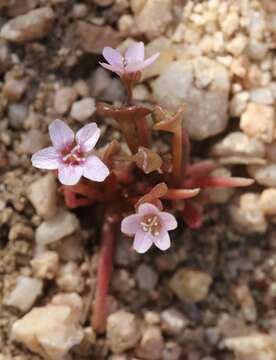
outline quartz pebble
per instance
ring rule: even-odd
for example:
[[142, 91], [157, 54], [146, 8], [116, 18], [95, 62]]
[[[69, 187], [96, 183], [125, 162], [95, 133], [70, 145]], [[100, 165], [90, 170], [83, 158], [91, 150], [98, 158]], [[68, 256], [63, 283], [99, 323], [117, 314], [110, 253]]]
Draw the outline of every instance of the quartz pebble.
[[241, 308], [242, 313], [246, 321], [253, 322], [257, 321], [257, 310], [255, 302], [250, 290], [247, 284], [240, 284], [234, 288], [234, 293], [235, 297]]
[[271, 216], [275, 216], [276, 214], [276, 189], [274, 188], [269, 188], [262, 191], [260, 198], [260, 207], [264, 213], [265, 214]]
[[4, 39], [13, 42], [22, 44], [31, 41], [40, 39], [49, 34], [52, 27], [55, 16], [53, 10], [49, 7], [43, 7], [33, 10], [32, 10], [25, 14], [17, 17], [7, 22], [1, 29], [0, 36]]
[[[227, 114], [229, 85], [229, 77], [228, 73], [224, 67], [216, 62], [203, 57], [190, 61], [183, 60], [175, 61], [168, 65], [158, 79], [152, 82], [153, 91], [155, 100], [161, 105], [176, 112], [185, 102], [186, 106], [186, 111], [184, 115], [185, 125], [189, 134], [192, 139], [202, 140], [214, 135], [218, 134], [224, 130], [227, 124], [228, 118]], [[193, 71], [196, 75], [194, 84]]]
[[[27, 190], [27, 194], [28, 198], [32, 204], [35, 208], [37, 213], [41, 216], [47, 219], [54, 216], [57, 210], [57, 187], [55, 178], [53, 174], [49, 173], [34, 182], [29, 186]], [[47, 196], [44, 195], [47, 194]]]
[[162, 360], [179, 360], [182, 352], [182, 350], [180, 346], [177, 342], [172, 341], [168, 341], [167, 343], [166, 341], [162, 354]]
[[109, 315], [107, 322], [107, 337], [108, 345], [113, 353], [120, 353], [132, 348], [136, 345], [139, 340], [141, 336], [138, 324], [134, 314], [122, 310]]
[[67, 113], [70, 110], [71, 106], [76, 99], [77, 98], [77, 94], [74, 88], [72, 87], [62, 87], [56, 91], [54, 101], [54, 108], [57, 114], [59, 115], [63, 115]]
[[51, 303], [42, 307], [35, 308], [23, 317], [15, 322], [12, 327], [12, 337], [14, 340], [23, 344], [32, 351], [40, 355], [46, 360], [51, 360], [64, 359], [71, 348], [81, 342], [84, 336], [83, 331], [79, 324], [81, 311], [80, 304], [82, 308], [82, 299], [70, 296], [70, 301], [66, 298], [65, 304], [61, 304], [61, 298], [54, 300], [59, 304]]
[[54, 217], [43, 222], [39, 226], [36, 230], [35, 236], [37, 244], [42, 245], [47, 245], [57, 241], [73, 233], [79, 229], [79, 221], [75, 215], [67, 210], [63, 209], [59, 209], [59, 210]]
[[3, 92], [8, 100], [10, 101], [14, 101], [15, 102], [20, 100], [24, 94], [27, 88], [28, 83], [26, 79], [18, 79], [10, 78], [5, 81], [3, 88]]
[[46, 135], [41, 131], [37, 129], [32, 129], [27, 132], [22, 134], [21, 143], [19, 144], [18, 151], [22, 154], [27, 154], [31, 155], [35, 152], [40, 150], [45, 147], [48, 143], [48, 139]]
[[260, 165], [251, 165], [247, 168], [250, 175], [252, 177], [260, 184], [271, 187], [276, 187], [276, 164], [272, 163], [268, 163], [270, 164]]
[[260, 333], [254, 333], [256, 334], [251, 334], [247, 336], [236, 337], [232, 338], [226, 338], [223, 342], [223, 346], [227, 349], [233, 351], [237, 359], [268, 360], [274, 360], [276, 356], [276, 348], [274, 338], [269, 335]]
[[259, 88], [251, 90], [250, 95], [250, 101], [251, 101], [258, 104], [267, 105], [273, 105], [274, 101], [274, 99], [272, 93], [269, 88]]
[[174, 308], [169, 308], [161, 312], [161, 323], [162, 329], [166, 334], [174, 336], [181, 334], [184, 329], [188, 324], [189, 322], [187, 318], [180, 312]]
[[154, 289], [156, 285], [158, 280], [158, 276], [156, 272], [153, 269], [153, 268], [145, 264], [141, 264], [137, 269], [136, 274], [135, 274], [139, 288], [145, 290], [152, 290]]
[[260, 206], [260, 195], [253, 193], [246, 193], [242, 194], [236, 202], [231, 204], [229, 208], [231, 218], [235, 227], [243, 233], [248, 234], [260, 233], [261, 234], [265, 233], [268, 225]]
[[135, 24], [138, 30], [139, 31], [147, 36], [149, 39], [158, 37], [166, 30], [167, 26], [171, 23], [173, 19], [172, 8], [172, 4], [171, 0], [157, 0], [153, 1], [149, 0], [144, 1], [144, 5], [139, 12], [135, 14]]
[[186, 302], [191, 304], [196, 303], [205, 299], [209, 291], [209, 288], [212, 282], [212, 277], [208, 274], [202, 271], [190, 269], [191, 268], [180, 268], [174, 275], [171, 279], [169, 285], [172, 290], [179, 299]]
[[16, 285], [15, 287], [5, 300], [4, 303], [7, 305], [12, 306], [24, 312], [28, 311], [32, 307], [36, 300], [42, 293], [43, 282], [40, 280], [25, 276], [19, 276], [17, 279]]
[[143, 332], [142, 337], [140, 342], [136, 349], [136, 351], [137, 355], [143, 359], [150, 360], [157, 360], [161, 358], [162, 353], [164, 346], [164, 342], [160, 328], [156, 326], [150, 326], [143, 330]]
[[84, 99], [74, 102], [71, 109], [70, 115], [76, 120], [80, 122], [85, 122], [83, 121], [87, 120], [92, 116], [96, 109], [95, 106], [95, 100], [92, 98], [84, 98]]
[[244, 113], [242, 114], [240, 122], [240, 127], [247, 135], [258, 139], [266, 143], [271, 143], [273, 139], [275, 126], [275, 112], [273, 107], [268, 106], [255, 103], [251, 102], [248, 105]]
[[81, 273], [79, 268], [76, 263], [72, 262], [68, 262], [60, 268], [57, 278], [56, 282], [61, 291], [68, 292], [82, 292], [84, 288], [84, 280]]
[[224, 162], [228, 159], [230, 163], [230, 159], [235, 163], [247, 164], [262, 163], [263, 159], [265, 156], [265, 145], [259, 140], [250, 137], [244, 133], [239, 131], [235, 131], [227, 135], [220, 141], [213, 146], [212, 151], [212, 155], [223, 158]]
[[54, 251], [46, 251], [41, 254], [37, 256], [36, 256], [31, 260], [31, 264], [35, 276], [42, 279], [53, 279], [57, 275], [59, 266], [59, 259], [58, 254]]

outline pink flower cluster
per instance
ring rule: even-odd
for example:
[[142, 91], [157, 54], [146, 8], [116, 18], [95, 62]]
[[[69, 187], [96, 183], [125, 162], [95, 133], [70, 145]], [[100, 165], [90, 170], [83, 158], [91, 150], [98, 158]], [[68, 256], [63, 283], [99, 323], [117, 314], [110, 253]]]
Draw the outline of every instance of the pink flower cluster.
[[109, 170], [105, 164], [95, 155], [90, 155], [87, 153], [93, 150], [100, 136], [100, 130], [94, 122], [83, 127], [74, 136], [74, 133], [67, 124], [60, 120], [56, 120], [49, 125], [49, 133], [53, 146], [48, 147], [37, 152], [33, 155], [31, 160], [34, 167], [51, 170], [58, 170], [58, 177], [60, 182], [64, 185], [73, 185], [77, 184], [82, 176], [93, 181], [103, 182], [109, 174]]

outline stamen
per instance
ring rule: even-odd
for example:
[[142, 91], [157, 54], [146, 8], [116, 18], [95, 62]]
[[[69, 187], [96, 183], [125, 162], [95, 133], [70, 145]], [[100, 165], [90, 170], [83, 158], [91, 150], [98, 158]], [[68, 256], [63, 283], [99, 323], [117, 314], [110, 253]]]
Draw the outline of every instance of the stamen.
[[142, 221], [141, 224], [142, 230], [154, 236], [158, 236], [160, 234], [161, 226], [161, 222], [158, 216], [154, 214], [152, 215], [148, 215], [144, 216]]

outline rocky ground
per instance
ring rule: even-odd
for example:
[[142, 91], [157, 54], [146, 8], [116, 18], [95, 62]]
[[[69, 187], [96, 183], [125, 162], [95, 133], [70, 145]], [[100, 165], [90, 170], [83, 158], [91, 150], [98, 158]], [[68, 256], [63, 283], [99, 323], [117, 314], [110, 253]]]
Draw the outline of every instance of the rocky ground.
[[[276, 233], [273, 229], [276, 217], [276, 125], [275, 120], [276, 78], [276, 2], [272, 0], [205, 0], [201, 1], [167, 0], [0, 0], [0, 313], [0, 360], [58, 359], [159, 360], [276, 360], [276, 312]], [[30, 155], [48, 144], [47, 126], [55, 117], [63, 118], [75, 129], [94, 119], [101, 126], [104, 142], [120, 136], [113, 121], [103, 122], [95, 113], [95, 102], [100, 100], [119, 104], [125, 97], [120, 81], [98, 66], [102, 48], [107, 45], [124, 49], [136, 39], [145, 40], [147, 54], [162, 53], [156, 63], [144, 71], [142, 82], [134, 88], [135, 100], [145, 103], [158, 103], [175, 111], [184, 101], [187, 105], [185, 123], [193, 142], [193, 156], [198, 159], [214, 158], [221, 165], [216, 174], [248, 174], [256, 180], [256, 185], [245, 191], [222, 190], [209, 192], [211, 203], [205, 214], [204, 228], [194, 231], [181, 228], [174, 235], [173, 248], [164, 254], [156, 250], [142, 256], [133, 252], [129, 241], [119, 237], [114, 258], [115, 267], [110, 293], [111, 314], [108, 319], [106, 335], [96, 336], [89, 323], [90, 305], [94, 293], [99, 245], [97, 223], [87, 209], [73, 211], [66, 210], [54, 176], [31, 168]]]

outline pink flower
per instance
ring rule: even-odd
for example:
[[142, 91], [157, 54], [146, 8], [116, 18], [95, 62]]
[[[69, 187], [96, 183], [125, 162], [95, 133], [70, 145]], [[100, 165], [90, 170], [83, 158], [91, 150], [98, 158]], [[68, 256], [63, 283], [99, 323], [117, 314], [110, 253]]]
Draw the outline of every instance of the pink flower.
[[144, 42], [136, 42], [127, 49], [123, 57], [120, 52], [110, 47], [104, 47], [103, 51], [103, 55], [106, 60], [108, 64], [104, 63], [100, 63], [103, 67], [118, 74], [120, 76], [127, 73], [129, 74], [138, 72], [142, 70], [146, 67], [152, 64], [158, 57], [160, 53], [157, 53], [145, 60], [144, 47]]
[[162, 250], [167, 250], [170, 246], [170, 239], [168, 231], [177, 228], [177, 222], [174, 216], [167, 212], [162, 212], [155, 206], [149, 203], [144, 203], [139, 206], [137, 214], [130, 215], [123, 219], [121, 225], [121, 231], [127, 235], [131, 236], [135, 235], [133, 247], [139, 253], [145, 253], [151, 246], [153, 244]]
[[74, 136], [74, 133], [66, 123], [60, 120], [54, 120], [49, 126], [49, 134], [53, 144], [53, 146], [48, 147], [37, 152], [33, 155], [31, 160], [34, 167], [51, 170], [58, 169], [58, 177], [61, 183], [65, 185], [76, 185], [82, 176], [93, 181], [103, 182], [109, 174], [109, 170], [107, 167], [97, 156], [93, 155], [88, 156], [86, 153], [94, 149], [100, 135], [100, 130], [94, 122], [83, 127]]

